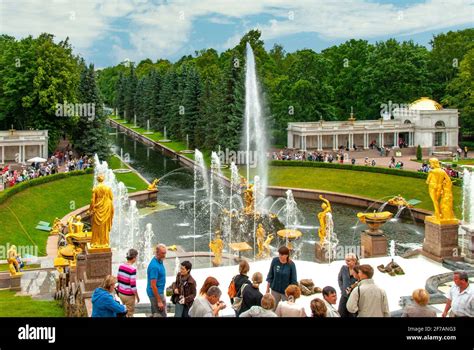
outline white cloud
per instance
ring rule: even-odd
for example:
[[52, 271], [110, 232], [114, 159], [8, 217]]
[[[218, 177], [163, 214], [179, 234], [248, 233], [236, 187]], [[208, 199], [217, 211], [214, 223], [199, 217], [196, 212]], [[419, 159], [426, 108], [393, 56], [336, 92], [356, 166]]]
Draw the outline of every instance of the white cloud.
[[[39, 0], [22, 0], [18, 1], [0, 1], [0, 26], [1, 32], [20, 37], [31, 35], [36, 36], [44, 32], [53, 34], [62, 40], [68, 35], [73, 46], [80, 50], [90, 48], [96, 40], [102, 38], [111, 30], [110, 23], [114, 18], [123, 16], [133, 9], [133, 1], [125, 0], [87, 0], [83, 1], [65, 0], [54, 0], [49, 3]], [[118, 6], [112, 6], [114, 2]]]
[[[111, 53], [118, 63], [125, 56], [137, 61], [146, 58], [169, 57], [195, 45], [190, 39], [194, 30], [193, 21], [204, 16], [214, 23], [235, 25], [235, 34], [222, 43], [222, 47], [227, 48], [235, 45], [247, 30], [256, 27], [262, 30], [263, 39], [276, 39], [284, 36], [306, 32], [313, 33], [328, 39], [370, 38], [430, 31], [473, 23], [474, 7], [472, 0], [427, 0], [422, 3], [402, 5], [378, 3], [373, 0], [339, 0], [335, 1], [317, 0], [180, 0], [157, 3], [151, 0], [53, 0], [49, 2], [40, 0], [0, 0], [0, 32], [20, 37], [48, 32], [54, 34], [60, 39], [69, 36], [73, 45], [81, 52], [89, 52], [98, 39], [111, 38]], [[265, 15], [256, 26], [255, 19], [259, 15]], [[124, 32], [129, 41], [123, 46]], [[207, 43], [216, 38], [206, 38]], [[121, 39], [115, 35], [121, 31]]]

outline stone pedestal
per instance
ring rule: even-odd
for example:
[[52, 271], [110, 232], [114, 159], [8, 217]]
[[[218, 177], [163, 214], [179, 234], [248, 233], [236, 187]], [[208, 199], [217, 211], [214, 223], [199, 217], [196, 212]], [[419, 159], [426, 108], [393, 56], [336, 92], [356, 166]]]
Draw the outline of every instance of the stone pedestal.
[[0, 289], [3, 289], [10, 288], [11, 284], [10, 273], [8, 272], [3, 272], [5, 273], [0, 273]]
[[474, 265], [474, 226], [468, 226], [464, 225], [460, 228], [465, 232], [464, 237], [464, 239], [462, 243], [461, 252], [465, 253], [464, 254], [464, 260], [469, 263]]
[[440, 259], [459, 256], [460, 254], [458, 247], [458, 234], [459, 224], [440, 224], [425, 220], [425, 236], [423, 244], [423, 253], [428, 256]]
[[85, 273], [83, 274], [83, 278], [85, 286], [86, 293], [85, 294], [86, 297], [90, 295], [94, 289], [100, 286], [106, 276], [112, 274], [112, 253], [110, 248], [97, 250], [95, 249], [91, 249], [89, 244], [85, 248], [86, 264]]
[[21, 275], [11, 276], [10, 277], [11, 279], [10, 284], [10, 290], [15, 291], [21, 291], [21, 279], [22, 275], [20, 274]]
[[363, 258], [380, 257], [387, 256], [387, 247], [388, 249], [387, 239], [385, 235], [374, 235], [367, 233], [365, 230], [361, 235], [361, 250], [363, 254]]
[[87, 262], [85, 252], [82, 253], [77, 255], [76, 258], [76, 281], [78, 284], [81, 280], [83, 281], [84, 279], [87, 267]]
[[318, 241], [315, 245], [315, 259], [317, 263], [328, 263], [334, 260], [335, 260], [335, 258], [330, 256], [329, 250], [327, 245], [321, 245]]

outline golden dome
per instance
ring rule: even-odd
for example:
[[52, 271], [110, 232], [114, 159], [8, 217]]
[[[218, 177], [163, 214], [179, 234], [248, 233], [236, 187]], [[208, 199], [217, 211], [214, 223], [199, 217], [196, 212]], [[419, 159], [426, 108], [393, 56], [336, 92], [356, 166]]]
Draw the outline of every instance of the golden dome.
[[442, 105], [435, 101], [427, 97], [422, 97], [412, 103], [411, 102], [409, 109], [412, 110], [423, 110], [432, 111], [439, 110], [443, 109]]

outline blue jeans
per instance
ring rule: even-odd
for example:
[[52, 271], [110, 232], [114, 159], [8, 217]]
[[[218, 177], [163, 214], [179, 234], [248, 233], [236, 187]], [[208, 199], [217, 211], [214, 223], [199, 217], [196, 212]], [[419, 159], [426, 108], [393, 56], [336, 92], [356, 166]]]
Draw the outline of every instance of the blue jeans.
[[175, 305], [175, 312], [174, 317], [180, 317], [185, 318], [189, 317], [188, 312], [189, 312], [189, 308], [188, 305], [184, 304], [180, 304], [178, 303], [176, 304]]
[[154, 297], [149, 297], [150, 300], [152, 317], [167, 317], [166, 308], [166, 299], [164, 294], [159, 294], [162, 301], [164, 305], [163, 310], [160, 311], [158, 308], [157, 301], [158, 300]]

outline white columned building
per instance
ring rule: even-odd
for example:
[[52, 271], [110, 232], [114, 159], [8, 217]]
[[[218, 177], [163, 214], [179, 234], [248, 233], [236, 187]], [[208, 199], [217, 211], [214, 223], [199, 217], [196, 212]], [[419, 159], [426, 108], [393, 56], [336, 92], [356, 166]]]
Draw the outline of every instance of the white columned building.
[[352, 117], [345, 121], [325, 121], [321, 120], [314, 122], [294, 122], [288, 123], [288, 147], [303, 150], [337, 150], [341, 147], [352, 149], [356, 147], [362, 149], [368, 149], [371, 143], [397, 149], [401, 143], [409, 147], [415, 147], [419, 145], [424, 149], [428, 149], [432, 151], [453, 151], [457, 148], [459, 127], [458, 122], [459, 114], [457, 109], [445, 109], [438, 103], [426, 97], [422, 97], [405, 108], [396, 108], [391, 112], [393, 119], [361, 120], [356, 120]]
[[5, 131], [0, 131], [0, 164], [17, 163], [25, 163], [27, 159], [35, 157], [41, 157], [47, 159], [48, 157], [48, 130], [22, 130], [20, 131], [12, 129]]

